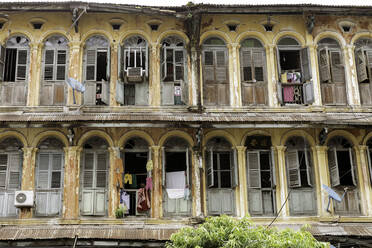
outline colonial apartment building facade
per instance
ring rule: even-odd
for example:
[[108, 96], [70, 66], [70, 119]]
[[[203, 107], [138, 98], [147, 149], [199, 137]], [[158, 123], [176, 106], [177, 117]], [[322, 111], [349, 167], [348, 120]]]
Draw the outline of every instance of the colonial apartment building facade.
[[[47, 245], [66, 245], [75, 242], [81, 246], [105, 244], [128, 246], [159, 245], [180, 227], [191, 224], [203, 217], [224, 214], [240, 217], [250, 214], [257, 224], [269, 224], [277, 214], [275, 225], [297, 227], [311, 223], [311, 232], [321, 239], [341, 243], [341, 238], [347, 236], [349, 244], [365, 245], [372, 240], [372, 128], [372, 28], [371, 7], [299, 5], [187, 5], [180, 7], [158, 7], [80, 2], [36, 3], [0, 3], [0, 245], [16, 246], [24, 244]], [[121, 189], [116, 182], [118, 172], [114, 162], [120, 157], [124, 163], [124, 174], [129, 174], [138, 181], [123, 185], [133, 205], [124, 219], [115, 219], [115, 211], [119, 206]], [[167, 193], [168, 178], [172, 172], [183, 172], [189, 197], [171, 199]], [[150, 175], [152, 182], [150, 211], [143, 213], [136, 211], [137, 191]], [[34, 191], [34, 207], [15, 208], [15, 191]], [[344, 197], [341, 203], [333, 202], [328, 206], [328, 194], [323, 184]], [[74, 91], [66, 82], [72, 78], [84, 84], [85, 92]], [[149, 176], [145, 165], [152, 160], [153, 167]]]

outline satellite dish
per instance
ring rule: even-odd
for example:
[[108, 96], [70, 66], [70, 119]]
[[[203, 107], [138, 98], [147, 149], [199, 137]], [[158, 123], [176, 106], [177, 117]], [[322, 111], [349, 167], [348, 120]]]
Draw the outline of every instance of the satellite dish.
[[75, 105], [76, 103], [75, 94], [75, 90], [79, 91], [77, 92], [83, 92], [81, 93], [85, 92], [85, 86], [81, 83], [79, 82], [75, 79], [71, 78], [67, 78], [66, 82], [73, 90], [73, 101]]
[[330, 212], [329, 208], [331, 199], [333, 199], [338, 202], [341, 202], [345, 195], [347, 190], [347, 186], [345, 189], [344, 187], [344, 192], [342, 196], [340, 197], [334, 190], [327, 186], [323, 184], [322, 186], [325, 191], [327, 191], [329, 200], [327, 208], [327, 211]]

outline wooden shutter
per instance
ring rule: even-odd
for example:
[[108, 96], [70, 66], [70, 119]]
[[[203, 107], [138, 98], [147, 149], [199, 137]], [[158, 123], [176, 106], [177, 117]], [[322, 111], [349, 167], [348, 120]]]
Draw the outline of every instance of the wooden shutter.
[[8, 154], [0, 154], [0, 188], [6, 188], [6, 179], [8, 167]]
[[257, 189], [249, 189], [248, 195], [249, 211], [251, 215], [258, 215], [263, 214], [264, 211], [262, 197], [262, 191]]
[[330, 148], [328, 151], [328, 165], [330, 173], [331, 186], [334, 187], [340, 185], [340, 179], [338, 167], [336, 150], [334, 148]]
[[13, 189], [18, 189], [20, 188], [21, 180], [21, 154], [17, 152], [12, 152], [14, 153], [9, 153], [8, 157], [9, 159], [9, 181], [8, 188]]
[[6, 50], [4, 46], [0, 45], [0, 81], [4, 81], [4, 77], [5, 61], [5, 54]]
[[366, 149], [368, 163], [369, 173], [369, 177], [371, 181], [372, 184], [372, 168], [371, 153], [372, 152], [369, 147], [368, 149]]
[[96, 103], [96, 83], [91, 82], [87, 82], [83, 85], [85, 85], [84, 100], [84, 105], [95, 105]]
[[[369, 69], [370, 73], [372, 72], [372, 50], [367, 50], [366, 53], [366, 57], [367, 61], [366, 62]], [[372, 77], [372, 75], [369, 75], [369, 77]], [[370, 80], [371, 82], [371, 79]]]
[[288, 171], [289, 187], [293, 188], [294, 187], [301, 187], [300, 165], [299, 163], [298, 156], [298, 151], [296, 150], [290, 151], [290, 150], [286, 152], [286, 159]]
[[166, 168], [165, 170], [166, 162], [166, 156], [165, 149], [164, 147], [160, 148], [162, 149], [162, 186], [165, 187], [166, 187]]
[[51, 159], [52, 157], [52, 168], [51, 181], [50, 188], [57, 189], [58, 189], [62, 188], [63, 176], [62, 177], [63, 161], [63, 154], [61, 153], [54, 153], [56, 154], [52, 154]]
[[90, 190], [83, 190], [82, 195], [82, 204], [81, 211], [83, 215], [93, 215], [94, 212], [93, 211], [94, 191]]
[[107, 60], [106, 68], [107, 66], [106, 71], [106, 81], [109, 82], [110, 82], [111, 72], [111, 50], [110, 45], [107, 49], [106, 55], [107, 53], [106, 62]]
[[142, 83], [136, 83], [135, 86], [135, 105], [141, 105], [143, 106], [148, 105], [149, 86], [148, 83], [144, 82]]
[[350, 164], [351, 168], [350, 168], [352, 176], [352, 181], [354, 186], [357, 186], [356, 173], [355, 169], [356, 165], [357, 164], [353, 162], [355, 162], [353, 153], [352, 148], [347, 149], [349, 150], [349, 154]]
[[275, 160], [275, 148], [273, 147], [271, 147], [271, 151], [270, 152], [271, 156], [270, 167], [271, 165], [272, 180], [273, 186], [276, 186], [276, 170], [275, 163], [276, 165]]
[[57, 61], [56, 76], [56, 80], [65, 80], [66, 76], [67, 52], [66, 50], [58, 50], [57, 53]]
[[311, 78], [311, 70], [310, 63], [309, 50], [307, 47], [300, 50], [301, 62], [301, 66], [302, 76], [301, 80], [302, 82], [309, 81]]
[[345, 81], [345, 75], [344, 68], [342, 60], [342, 55], [340, 50], [332, 50], [334, 51], [330, 51], [331, 69], [332, 79], [334, 83], [344, 83]]
[[233, 188], [237, 187], [239, 183], [238, 176], [238, 166], [237, 151], [235, 147], [232, 151], [232, 154], [230, 151], [231, 167], [232, 184], [232, 188]]
[[162, 82], [162, 92], [161, 90], [162, 96], [162, 104], [165, 105], [174, 105], [174, 90], [175, 92], [174, 82]]
[[282, 74], [281, 70], [280, 59], [280, 52], [278, 47], [276, 47], [276, 57], [277, 61], [278, 77], [280, 82], [281, 76], [281, 72]]
[[49, 173], [50, 161], [49, 154], [47, 153], [39, 153], [38, 166], [38, 174], [36, 180], [38, 189], [48, 189], [49, 187]]
[[53, 50], [45, 50], [44, 57], [44, 80], [54, 80], [54, 66], [55, 60], [54, 56], [55, 56], [54, 52], [56, 52]]
[[262, 82], [265, 81], [265, 69], [264, 71], [265, 64], [265, 60], [264, 51], [253, 51], [252, 56], [252, 58], [254, 66], [254, 80], [258, 82]]
[[85, 152], [84, 157], [83, 172], [82, 181], [83, 179], [83, 185], [82, 183], [83, 188], [93, 188], [93, 181], [94, 157], [94, 153], [90, 152]]
[[283, 100], [283, 95], [282, 86], [280, 81], [278, 81], [277, 84], [277, 91], [278, 103], [282, 105], [284, 103]]
[[110, 86], [109, 81], [102, 81], [102, 89], [101, 94], [102, 92], [102, 99], [101, 97], [102, 102], [106, 104], [107, 105], [109, 105], [110, 101]]
[[97, 190], [96, 192], [95, 190], [94, 201], [94, 207], [93, 212], [94, 210], [94, 215], [105, 215], [106, 211], [105, 209], [106, 203], [106, 193], [103, 191], [101, 191]]
[[53, 98], [53, 104], [56, 105], [63, 105], [65, 101], [65, 84], [60, 82], [56, 83], [55, 82], [53, 89], [54, 87]]
[[367, 66], [365, 57], [362, 49], [357, 49], [355, 53], [356, 67], [357, 71], [358, 81], [359, 83], [364, 81], [368, 79]]
[[210, 151], [206, 151], [206, 156], [205, 160], [206, 164], [207, 180], [207, 185], [209, 188], [214, 186], [214, 177], [213, 160], [213, 150], [208, 150]]
[[185, 153], [186, 157], [185, 160], [186, 158], [186, 184], [189, 188], [190, 190], [190, 171], [189, 156], [189, 148], [187, 148]]
[[97, 158], [96, 165], [96, 183], [95, 187], [98, 188], [106, 188], [107, 184], [107, 165], [108, 159], [107, 161], [107, 156], [106, 152], [96, 153]]
[[165, 46], [162, 51], [161, 58], [160, 68], [161, 74], [161, 81], [163, 82], [167, 77], [167, 63], [166, 59], [167, 55], [166, 57], [167, 51], [168, 50]]
[[116, 85], [116, 89], [115, 100], [120, 104], [124, 105], [124, 83], [118, 80], [117, 79]]
[[216, 81], [222, 83], [227, 83], [228, 79], [228, 75], [227, 77], [228, 71], [228, 60], [227, 51], [223, 50], [224, 51], [217, 51], [219, 50], [215, 51], [216, 57]]
[[248, 173], [248, 177], [249, 183], [248, 181], [249, 188], [253, 188], [260, 189], [261, 187], [261, 183], [260, 164], [260, 160], [259, 151], [247, 151], [247, 155]]
[[181, 83], [181, 101], [186, 105], [190, 104], [189, 103], [189, 92], [188, 83], [184, 80], [182, 80]]
[[325, 82], [331, 80], [330, 67], [328, 52], [328, 50], [327, 48], [323, 48], [319, 50], [319, 59], [318, 57], [319, 68], [320, 78], [321, 82]]
[[247, 81], [251, 81], [253, 80], [252, 65], [252, 55], [250, 50], [242, 50], [241, 55], [241, 78], [242, 82]]
[[28, 56], [28, 52], [29, 51], [25, 50], [18, 49], [17, 53], [17, 57], [16, 74], [16, 81], [24, 81], [26, 80], [27, 64]]
[[86, 56], [85, 62], [86, 80], [93, 81], [97, 80], [96, 79], [96, 65], [97, 53], [96, 49], [88, 49], [90, 50], [86, 50], [86, 53], [85, 58]]
[[313, 89], [313, 81], [310, 81], [303, 84], [303, 91], [304, 103], [307, 104], [312, 104], [315, 100]]
[[309, 152], [306, 148], [304, 152], [305, 158], [306, 168], [308, 184], [311, 186], [313, 185], [312, 178], [313, 173], [312, 170], [312, 162], [311, 155], [310, 150]]
[[180, 80], [184, 80], [184, 72], [185, 68], [184, 57], [184, 50], [175, 50], [174, 53], [175, 64], [174, 66], [175, 70], [174, 77], [175, 75], [175, 80], [179, 81]]
[[204, 51], [203, 54], [203, 74], [204, 82], [215, 82], [215, 69], [214, 52], [212, 51]]

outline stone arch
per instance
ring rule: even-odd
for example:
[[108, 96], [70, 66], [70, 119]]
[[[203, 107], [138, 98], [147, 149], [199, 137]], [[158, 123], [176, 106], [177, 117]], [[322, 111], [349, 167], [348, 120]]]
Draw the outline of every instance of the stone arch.
[[240, 145], [243, 146], [244, 146], [246, 141], [247, 137], [256, 135], [269, 136], [271, 138], [272, 138], [272, 134], [270, 132], [263, 130], [251, 130], [253, 131], [249, 131], [244, 134], [240, 142]]
[[83, 146], [86, 141], [95, 136], [99, 137], [105, 140], [109, 146], [109, 147], [113, 147], [114, 146], [114, 142], [110, 136], [105, 132], [100, 130], [92, 130], [85, 133], [80, 137], [78, 142], [77, 143], [78, 146]]
[[140, 130], [132, 130], [123, 134], [120, 138], [117, 143], [117, 146], [121, 147], [124, 146], [125, 142], [129, 140], [130, 138], [137, 137], [144, 139], [150, 145], [148, 146], [153, 146], [154, 144], [154, 142], [152, 138], [147, 132]]
[[355, 34], [352, 38], [350, 42], [350, 44], [354, 45], [355, 47], [355, 43], [360, 39], [363, 38], [367, 38], [372, 39], [372, 33], [368, 32], [359, 32]]
[[28, 40], [29, 38], [29, 44], [35, 42], [34, 38], [30, 32], [23, 30], [12, 30], [11, 32], [4, 41], [3, 44], [5, 45], [9, 39], [10, 39], [15, 36], [23, 36], [27, 38]]
[[305, 46], [306, 44], [304, 37], [299, 33], [294, 31], [283, 31], [276, 34], [276, 35], [273, 39], [272, 43], [275, 45], [277, 45], [277, 44], [281, 38], [287, 37], [290, 38], [294, 38], [301, 46]]
[[161, 137], [159, 141], [159, 146], [163, 146], [166, 140], [171, 137], [174, 136], [185, 139], [191, 148], [193, 146], [194, 142], [192, 137], [187, 133], [183, 131], [179, 130], [174, 130], [169, 132], [168, 132]]
[[324, 38], [330, 38], [334, 39], [339, 43], [340, 47], [340, 48], [345, 47], [347, 43], [346, 42], [344, 38], [338, 33], [334, 31], [324, 31], [317, 35], [314, 39], [314, 44], [318, 44], [318, 42]]
[[372, 137], [372, 132], [370, 132], [366, 134], [361, 143], [361, 145], [367, 145], [367, 143]]
[[132, 36], [140, 36], [145, 39], [149, 46], [150, 43], [151, 45], [151, 37], [145, 32], [141, 30], [128, 30], [120, 35], [119, 40], [120, 45], [123, 45], [124, 41]]
[[50, 130], [51, 131], [42, 131], [38, 134], [36, 135], [31, 144], [32, 144], [32, 147], [36, 147], [45, 139], [50, 137], [54, 137], [61, 141], [64, 145], [64, 147], [70, 146], [67, 138], [65, 134], [59, 131], [55, 130], [54, 131]]
[[325, 143], [328, 147], [328, 143], [333, 137], [338, 136], [340, 136], [346, 139], [354, 146], [358, 145], [358, 142], [355, 136], [349, 132], [344, 130], [334, 130], [329, 133], [326, 139]]
[[236, 42], [236, 43], [240, 44], [243, 41], [248, 38], [252, 38], [256, 39], [260, 41], [264, 47], [267, 45], [269, 45], [269, 41], [266, 36], [264, 36], [261, 32], [253, 31], [247, 31], [238, 35], [235, 40]]
[[233, 147], [237, 146], [238, 144], [239, 143], [235, 141], [235, 137], [226, 131], [224, 130], [216, 130], [209, 132], [205, 135], [204, 134], [203, 145], [204, 147], [210, 139], [218, 136], [221, 137], [225, 138], [232, 146]]
[[44, 44], [46, 40], [47, 39], [53, 36], [62, 36], [69, 42], [73, 41], [72, 40], [72, 38], [70, 34], [62, 30], [48, 30], [47, 32], [43, 33], [43, 34], [40, 38], [38, 42]]
[[113, 43], [113, 38], [110, 33], [104, 30], [91, 30], [84, 34], [84, 35], [81, 40], [84, 45], [85, 45], [86, 41], [90, 38], [97, 35], [98, 36], [102, 36], [107, 40], [109, 44]]
[[231, 38], [225, 33], [221, 31], [217, 30], [212, 30], [214, 31], [208, 31], [202, 34], [200, 38], [200, 45], [203, 45], [204, 41], [208, 39], [209, 38], [214, 37], [222, 39], [225, 43], [226, 46], [232, 43]]
[[156, 42], [157, 44], [161, 44], [162, 41], [166, 38], [170, 36], [177, 36], [182, 39], [185, 43], [185, 47], [189, 42], [189, 39], [186, 34], [180, 31], [176, 30], [169, 30], [160, 34]]
[[307, 132], [303, 130], [292, 130], [287, 132], [281, 137], [280, 141], [280, 145], [283, 146], [285, 146], [286, 142], [292, 137], [296, 136], [300, 137], [304, 137], [309, 144], [311, 146], [315, 146], [316, 144], [314, 137], [313, 137]]
[[0, 132], [0, 142], [5, 139], [10, 137], [14, 137], [20, 141], [22, 143], [23, 147], [28, 147], [28, 143], [26, 137], [21, 133], [17, 131], [3, 131], [5, 132]]

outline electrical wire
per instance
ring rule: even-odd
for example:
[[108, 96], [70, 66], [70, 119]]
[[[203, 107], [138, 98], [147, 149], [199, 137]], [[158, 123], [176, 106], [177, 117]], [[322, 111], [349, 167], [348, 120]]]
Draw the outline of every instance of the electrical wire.
[[287, 196], [285, 200], [280, 209], [275, 217], [271, 222], [266, 228], [268, 228], [273, 224], [280, 214], [283, 208], [288, 200], [289, 197], [292, 189], [289, 190], [291, 191], [289, 191]]

